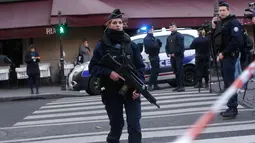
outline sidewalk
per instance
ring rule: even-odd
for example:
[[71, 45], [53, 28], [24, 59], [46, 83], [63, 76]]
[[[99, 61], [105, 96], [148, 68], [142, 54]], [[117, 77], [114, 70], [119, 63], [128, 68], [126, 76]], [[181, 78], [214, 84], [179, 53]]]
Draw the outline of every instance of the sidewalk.
[[[32, 95], [30, 93], [30, 89], [27, 87], [23, 87], [10, 89], [8, 88], [0, 89], [0, 102], [14, 101], [28, 99], [50, 99], [68, 97], [81, 97], [90, 96], [84, 91], [81, 92], [77, 91], [71, 91], [67, 90], [65, 91], [61, 91], [61, 89], [60, 85], [56, 86], [42, 86], [39, 90], [40, 94], [36, 94]], [[255, 92], [254, 94], [255, 88], [255, 82], [254, 82], [249, 81], [248, 88], [246, 92], [245, 97], [243, 92], [238, 94], [238, 99], [240, 104], [245, 105], [251, 108], [255, 108]], [[211, 85], [212, 87], [212, 91], [215, 92], [219, 93], [220, 92], [219, 87], [218, 80], [216, 77], [212, 77], [212, 81], [213, 81]], [[221, 89], [223, 89], [223, 81], [221, 81]], [[166, 86], [168, 87], [168, 83]]]
[[10, 89], [6, 88], [4, 89], [0, 89], [0, 102], [14, 101], [18, 100], [29, 99], [50, 99], [68, 97], [81, 97], [88, 96], [88, 95], [84, 90], [83, 92], [73, 91], [65, 90], [67, 91], [61, 91], [61, 87], [59, 86], [42, 86], [44, 87], [40, 87], [39, 92], [41, 94], [30, 94], [30, 89], [28, 88], [23, 87]]

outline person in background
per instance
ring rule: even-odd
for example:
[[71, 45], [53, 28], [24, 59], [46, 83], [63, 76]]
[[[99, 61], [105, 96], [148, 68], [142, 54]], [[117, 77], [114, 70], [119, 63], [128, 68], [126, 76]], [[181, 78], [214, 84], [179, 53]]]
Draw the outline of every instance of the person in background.
[[196, 63], [196, 74], [198, 83], [197, 84], [194, 88], [202, 88], [202, 78], [204, 78], [205, 82], [205, 86], [203, 87], [207, 88], [209, 87], [208, 82], [209, 84], [209, 71], [208, 73], [209, 65], [209, 60], [210, 54], [209, 50], [210, 48], [210, 44], [209, 40], [205, 37], [205, 30], [200, 29], [199, 32], [199, 37], [195, 38], [190, 46], [191, 49], [195, 49], [196, 53], [195, 61]]
[[29, 86], [31, 90], [31, 94], [34, 94], [33, 85], [35, 81], [36, 87], [36, 94], [39, 94], [39, 87], [40, 77], [40, 73], [39, 64], [38, 64], [40, 61], [40, 57], [37, 51], [36, 52], [36, 48], [35, 45], [30, 45], [30, 49], [26, 55], [25, 58], [25, 63], [27, 64], [27, 68], [26, 72], [28, 76], [28, 80]]
[[144, 39], [144, 45], [146, 54], [150, 55], [149, 56], [149, 58], [151, 65], [151, 74], [150, 74], [148, 90], [152, 91], [153, 90], [159, 90], [160, 88], [157, 83], [158, 74], [160, 69], [160, 65], [159, 64], [160, 60], [159, 55], [160, 49], [162, 45], [162, 42], [158, 39], [156, 39], [153, 35], [153, 26], [148, 26], [148, 30], [147, 35]]
[[166, 41], [166, 44], [165, 48], [167, 56], [170, 57], [172, 67], [175, 75], [176, 75], [177, 85], [177, 86], [173, 91], [181, 92], [185, 91], [183, 80], [184, 73], [183, 69], [184, 51], [184, 37], [181, 33], [177, 32], [177, 27], [175, 23], [171, 23], [169, 26], [171, 33], [168, 37]]
[[81, 59], [80, 59], [82, 63], [84, 63], [88, 61], [90, 61], [91, 50], [90, 50], [87, 39], [85, 38], [84, 37], [83, 42], [79, 50], [79, 57], [81, 57]]

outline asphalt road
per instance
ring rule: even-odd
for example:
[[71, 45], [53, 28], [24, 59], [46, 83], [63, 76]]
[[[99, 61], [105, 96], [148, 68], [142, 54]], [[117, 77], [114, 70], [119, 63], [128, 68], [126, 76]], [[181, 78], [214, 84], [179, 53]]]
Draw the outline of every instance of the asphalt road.
[[[31, 143], [100, 143], [104, 142], [109, 130], [109, 124], [107, 116], [99, 96], [66, 98], [55, 100], [41, 100], [23, 101], [3, 103], [0, 104], [0, 143], [18, 143], [22, 142]], [[142, 98], [142, 118], [141, 123], [143, 131], [143, 143], [164, 143], [173, 141], [178, 136], [182, 135], [204, 112], [208, 110], [213, 103], [220, 96], [203, 89], [200, 93], [191, 87], [186, 89], [186, 92], [180, 93], [173, 92], [168, 88], [153, 92], [152, 93], [162, 108], [158, 109]], [[239, 116], [233, 120], [222, 120], [221, 116], [216, 116], [209, 126], [198, 139], [193, 143], [224, 143], [228, 142], [235, 143], [251, 143], [255, 138], [255, 116], [251, 115], [253, 110], [239, 105]], [[125, 125], [121, 139], [123, 143], [127, 143], [128, 134]]]

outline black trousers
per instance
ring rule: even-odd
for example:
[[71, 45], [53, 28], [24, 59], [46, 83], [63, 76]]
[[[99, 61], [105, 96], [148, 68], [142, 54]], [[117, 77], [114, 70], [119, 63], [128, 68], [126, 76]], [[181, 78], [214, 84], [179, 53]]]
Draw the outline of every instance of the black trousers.
[[183, 63], [184, 55], [180, 55], [180, 56], [171, 57], [171, 63], [173, 71], [176, 77], [177, 82], [177, 86], [180, 87], [184, 87], [183, 78], [184, 73], [183, 68]]
[[117, 93], [109, 93], [106, 92], [102, 93], [102, 100], [105, 106], [106, 111], [110, 121], [110, 127], [111, 125], [110, 131], [107, 137], [107, 142], [110, 143], [119, 143], [120, 138], [122, 133], [123, 125], [124, 127], [123, 106], [124, 106], [126, 114], [127, 119], [128, 139], [128, 143], [141, 143], [142, 136], [140, 123], [141, 115], [141, 101], [140, 97], [134, 100], [131, 98], [132, 94], [132, 92], [127, 93], [126, 98], [125, 98]]
[[33, 86], [35, 82], [36, 88], [37, 93], [38, 91], [38, 90], [40, 82], [40, 74], [35, 74], [33, 75], [29, 75], [28, 78], [28, 83], [32, 93], [33, 93]]
[[160, 67], [159, 63], [160, 59], [159, 61], [159, 56], [153, 56], [155, 57], [150, 57], [151, 68], [151, 72], [149, 80], [149, 86], [156, 85], [157, 85], [157, 80]]
[[[222, 73], [223, 73], [224, 87], [225, 91], [235, 80], [235, 66], [237, 59], [237, 57], [223, 57], [225, 58], [221, 61]], [[238, 105], [237, 94], [234, 94], [230, 99], [227, 104], [228, 107], [231, 108], [237, 108]]]
[[208, 84], [209, 78], [209, 71], [208, 73], [209, 67], [209, 61], [208, 57], [204, 57], [198, 56], [196, 58], [196, 77], [198, 82], [201, 83], [202, 83], [202, 79], [204, 78], [206, 84]]

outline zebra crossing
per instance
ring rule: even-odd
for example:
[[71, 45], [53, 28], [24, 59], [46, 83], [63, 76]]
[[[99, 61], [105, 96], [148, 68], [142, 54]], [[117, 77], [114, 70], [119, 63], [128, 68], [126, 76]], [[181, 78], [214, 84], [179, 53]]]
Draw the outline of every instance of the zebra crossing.
[[[100, 96], [90, 96], [92, 97], [70, 98], [65, 98], [53, 101], [41, 107], [30, 115], [26, 117], [21, 121], [13, 125], [13, 127], [40, 127], [62, 125], [83, 124], [108, 123], [108, 117], [104, 109], [104, 105], [102, 104]], [[155, 120], [160, 123], [159, 119], [183, 116], [197, 115], [197, 117], [207, 111], [210, 107], [220, 96], [215, 93], [211, 93], [207, 90], [201, 88], [201, 92], [191, 87], [187, 87], [185, 92], [171, 92], [172, 89], [168, 89], [151, 92], [153, 96], [157, 99], [161, 108], [157, 109], [154, 105], [150, 104], [146, 99], [142, 97], [142, 116], [141, 125], [144, 120]], [[8, 142], [48, 143], [55, 143], [59, 142], [64, 143], [68, 143], [72, 142], [79, 143], [87, 143], [104, 142], [109, 131], [104, 131], [79, 133], [64, 135], [49, 136], [14, 140]], [[153, 143], [158, 141], [150, 141], [150, 140], [169, 137], [169, 139], [173, 139], [178, 136], [182, 135], [190, 125], [183, 125], [179, 126], [159, 127], [158, 126], [150, 127], [143, 126], [143, 140], [147, 140], [145, 142]], [[255, 120], [241, 121], [236, 121], [234, 120], [230, 122], [226, 122], [210, 124], [204, 133], [213, 134], [213, 133], [233, 131], [244, 130], [255, 130]], [[222, 137], [224, 138], [208, 139], [202, 139], [194, 142], [199, 143], [208, 143], [213, 142], [222, 143], [228, 141], [232, 142], [236, 141], [235, 137]], [[238, 139], [243, 140], [243, 143], [249, 142], [251, 138], [255, 139], [255, 135], [240, 136]], [[128, 135], [127, 130], [124, 129], [120, 140], [128, 140]], [[239, 111], [251, 110], [240, 105], [238, 105]]]

